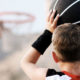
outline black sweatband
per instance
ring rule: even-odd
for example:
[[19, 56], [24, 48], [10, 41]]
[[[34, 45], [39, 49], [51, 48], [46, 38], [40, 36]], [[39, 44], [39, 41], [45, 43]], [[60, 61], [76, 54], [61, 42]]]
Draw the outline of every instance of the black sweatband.
[[43, 54], [48, 47], [51, 43], [52, 34], [49, 30], [45, 30], [41, 36], [32, 44], [32, 48], [33, 47], [39, 51], [41, 55], [42, 54]]

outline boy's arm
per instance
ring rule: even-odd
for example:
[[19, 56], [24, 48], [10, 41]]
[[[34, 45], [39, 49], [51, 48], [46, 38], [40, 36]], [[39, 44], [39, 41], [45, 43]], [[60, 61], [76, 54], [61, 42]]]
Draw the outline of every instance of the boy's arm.
[[40, 56], [40, 54], [35, 48], [31, 47], [26, 54], [22, 60], [22, 62], [21, 63], [23, 64], [21, 64], [22, 68], [27, 75], [28, 75], [31, 80], [45, 80], [46, 75], [47, 71], [47, 69], [45, 68], [40, 68], [35, 65], [35, 64], [38, 60]]
[[[21, 61], [21, 66], [25, 73], [29, 76], [31, 80], [45, 80], [47, 71], [49, 69], [45, 68], [40, 68], [35, 65], [39, 58], [40, 58], [41, 54], [36, 48], [32, 47], [30, 47], [26, 54]], [[55, 11], [51, 11], [47, 19], [47, 28], [46, 29], [52, 33], [53, 33], [57, 25], [57, 22], [59, 18], [59, 16], [58, 14], [54, 20]], [[44, 45], [44, 44], [43, 43], [43, 45]]]

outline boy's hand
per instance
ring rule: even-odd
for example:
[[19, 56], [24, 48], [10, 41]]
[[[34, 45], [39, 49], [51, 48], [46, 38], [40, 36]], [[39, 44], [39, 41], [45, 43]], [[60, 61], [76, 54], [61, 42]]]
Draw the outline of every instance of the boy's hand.
[[46, 29], [50, 31], [52, 34], [57, 26], [57, 24], [59, 17], [59, 13], [55, 18], [54, 20], [54, 18], [56, 11], [55, 10], [51, 10], [47, 18], [47, 26], [46, 24], [47, 28]]

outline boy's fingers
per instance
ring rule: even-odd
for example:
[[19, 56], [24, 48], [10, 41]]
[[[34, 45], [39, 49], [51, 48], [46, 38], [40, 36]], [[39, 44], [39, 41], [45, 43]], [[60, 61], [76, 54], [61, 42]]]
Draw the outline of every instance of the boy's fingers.
[[50, 18], [52, 14], [53, 10], [50, 10], [50, 13], [48, 14], [47, 21], [50, 21]]
[[53, 25], [57, 25], [57, 23], [59, 19], [59, 13], [54, 20]]
[[50, 18], [50, 22], [53, 23], [55, 14], [56, 12], [56, 10], [53, 10], [53, 12]]

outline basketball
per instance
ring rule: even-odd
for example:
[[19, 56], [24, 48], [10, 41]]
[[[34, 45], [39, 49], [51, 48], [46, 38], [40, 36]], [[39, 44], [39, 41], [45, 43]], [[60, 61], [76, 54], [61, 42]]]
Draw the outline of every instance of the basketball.
[[52, 1], [51, 5], [50, 10], [53, 9], [55, 9], [57, 12], [58, 13], [60, 14], [60, 19], [59, 17], [58, 25], [66, 23], [71, 23], [80, 25], [80, 0], [52, 0]]

